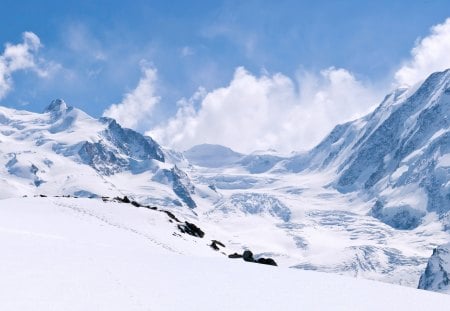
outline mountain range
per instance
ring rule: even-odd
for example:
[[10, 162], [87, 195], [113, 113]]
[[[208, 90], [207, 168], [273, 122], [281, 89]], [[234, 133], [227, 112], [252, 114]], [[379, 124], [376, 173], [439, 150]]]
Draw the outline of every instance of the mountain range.
[[[198, 248], [196, 236], [185, 238], [188, 246], [179, 247], [164, 245], [181, 253], [205, 253], [223, 256], [251, 249], [256, 258], [271, 257], [279, 266], [341, 274], [449, 293], [450, 289], [448, 278], [450, 241], [450, 70], [432, 74], [421, 84], [411, 88], [400, 88], [387, 95], [373, 112], [359, 119], [337, 126], [314, 148], [307, 152], [282, 155], [273, 150], [242, 154], [220, 145], [200, 145], [183, 152], [163, 147], [152, 138], [126, 128], [109, 118], [96, 119], [58, 99], [51, 102], [43, 114], [0, 107], [0, 205], [27, 200], [49, 200], [58, 206], [80, 209], [73, 199], [60, 196], [76, 197], [84, 202], [115, 202], [119, 199], [136, 207], [153, 208], [173, 222], [165, 231], [180, 235], [195, 227], [206, 233], [207, 237], [224, 245], [216, 252], [208, 247]], [[107, 217], [89, 211], [96, 218]], [[128, 225], [129, 230], [144, 234]], [[159, 236], [151, 238], [158, 242]]]

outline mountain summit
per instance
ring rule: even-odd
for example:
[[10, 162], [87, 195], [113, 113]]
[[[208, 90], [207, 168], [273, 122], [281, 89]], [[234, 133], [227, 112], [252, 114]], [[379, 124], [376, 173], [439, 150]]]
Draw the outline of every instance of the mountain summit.
[[54, 99], [56, 100], [52, 100], [50, 104], [48, 105], [44, 111], [45, 112], [59, 112], [67, 110], [68, 106], [67, 105], [63, 99]]

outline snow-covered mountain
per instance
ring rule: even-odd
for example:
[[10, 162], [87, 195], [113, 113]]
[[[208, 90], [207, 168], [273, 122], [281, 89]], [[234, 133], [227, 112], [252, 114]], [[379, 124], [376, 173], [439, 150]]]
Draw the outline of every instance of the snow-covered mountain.
[[450, 178], [450, 120], [450, 70], [434, 73], [421, 85], [414, 89], [398, 89], [388, 95], [374, 112], [364, 118], [342, 125], [337, 126], [325, 140], [308, 154], [303, 165], [304, 169], [333, 170], [337, 177], [331, 184], [342, 193], [358, 191], [376, 199], [371, 214], [392, 227], [400, 229], [411, 229], [420, 225], [430, 213], [435, 214], [446, 224], [450, 207], [450, 190], [448, 182]]
[[[218, 145], [199, 145], [183, 153], [162, 147], [151, 138], [121, 127], [115, 120], [106, 118], [95, 119], [57, 99], [41, 114], [0, 107], [0, 206], [15, 200], [14, 205], [21, 206], [33, 196], [46, 195], [52, 200], [49, 204], [79, 206], [74, 199], [54, 198], [63, 195], [91, 198], [81, 200], [97, 209], [102, 197], [128, 197], [137, 205], [153, 206], [174, 216], [168, 228], [164, 223], [161, 230], [176, 237], [190, 228], [185, 221], [199, 226], [208, 236], [206, 248], [198, 252], [198, 239], [190, 240], [179, 253], [204, 255], [210, 252], [222, 256], [251, 249], [256, 258], [271, 257], [282, 267], [330, 272], [417, 287], [420, 277], [435, 256], [428, 260], [433, 249], [449, 241], [450, 199], [448, 187], [450, 160], [450, 126], [448, 119], [450, 108], [450, 71], [432, 74], [423, 84], [411, 89], [398, 89], [388, 95], [374, 112], [360, 119], [337, 126], [321, 143], [309, 152], [281, 156], [273, 150], [256, 152], [246, 155]], [[433, 284], [440, 274], [447, 273], [446, 266], [437, 271], [431, 263], [420, 284]], [[228, 246], [217, 254], [209, 246], [214, 239]], [[82, 212], [99, 219], [108, 218], [91, 210]], [[128, 231], [145, 235], [141, 229], [130, 225]], [[166, 239], [165, 235], [152, 238], [156, 242]], [[160, 222], [150, 218], [149, 222], [159, 226]], [[435, 285], [420, 287], [435, 290]]]
[[188, 150], [183, 153], [190, 163], [204, 167], [220, 167], [233, 164], [240, 160], [244, 155], [234, 151], [229, 148], [220, 145], [206, 144], [195, 146]]
[[132, 130], [121, 127], [115, 120], [107, 118], [94, 119], [80, 110], [69, 106], [63, 100], [54, 100], [42, 114], [13, 110], [0, 106], [0, 198], [37, 194], [54, 195], [71, 195], [87, 197], [103, 196], [130, 195], [139, 197], [142, 192], [147, 202], [164, 202], [164, 205], [180, 205], [185, 204], [190, 207], [196, 207], [191, 197], [193, 186], [186, 174], [172, 163], [166, 161], [163, 150], [155, 141]]

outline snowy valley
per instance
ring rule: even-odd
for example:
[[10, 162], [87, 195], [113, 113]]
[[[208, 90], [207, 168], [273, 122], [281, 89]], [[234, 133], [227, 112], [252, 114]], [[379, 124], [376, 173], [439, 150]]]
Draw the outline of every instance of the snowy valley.
[[[163, 147], [151, 138], [126, 128], [109, 118], [96, 119], [60, 100], [54, 100], [42, 114], [0, 107], [0, 240], [6, 252], [0, 261], [1, 281], [0, 306], [6, 310], [76, 310], [85, 309], [138, 310], [193, 309], [200, 304], [204, 310], [257, 309], [262, 310], [307, 308], [377, 310], [381, 308], [417, 310], [450, 302], [450, 297], [417, 290], [413, 288], [449, 293], [450, 242], [450, 74], [450, 70], [435, 73], [420, 85], [409, 89], [401, 88], [388, 95], [374, 112], [360, 119], [337, 126], [320, 144], [308, 152], [283, 155], [273, 150], [242, 154], [223, 146], [205, 144], [180, 152]], [[279, 267], [260, 265], [229, 258], [229, 254], [241, 254], [250, 249], [256, 258], [273, 258]], [[187, 232], [191, 225], [205, 234], [201, 236]], [[28, 299], [20, 300], [19, 293], [28, 293]], [[120, 202], [126, 196], [130, 202]]]

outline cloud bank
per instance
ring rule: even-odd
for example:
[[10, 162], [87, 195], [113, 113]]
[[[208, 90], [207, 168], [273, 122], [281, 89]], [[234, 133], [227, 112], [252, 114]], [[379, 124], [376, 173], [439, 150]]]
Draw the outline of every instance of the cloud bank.
[[141, 62], [142, 77], [140, 79], [135, 89], [125, 95], [120, 103], [112, 105], [104, 111], [103, 116], [114, 118], [123, 126], [137, 130], [147, 130], [151, 124], [153, 107], [160, 101], [160, 97], [156, 95], [157, 70], [143, 62]]
[[[275, 148], [281, 151], [309, 149], [319, 142], [335, 125], [361, 116], [370, 111], [389, 90], [380, 91], [371, 85], [360, 81], [350, 72], [344, 69], [329, 68], [318, 73], [304, 72], [293, 79], [281, 74], [254, 76], [243, 68], [238, 68], [232, 80], [228, 86], [205, 93], [201, 99], [180, 100], [177, 114], [165, 123], [147, 132], [166, 145], [174, 148], [185, 149], [200, 143], [214, 143], [223, 144], [239, 151], [247, 152], [257, 149]], [[410, 58], [404, 62], [391, 78], [395, 85], [413, 85], [423, 80], [432, 73], [450, 68], [450, 18], [443, 23], [431, 27], [429, 35], [417, 41], [411, 52]]]
[[[207, 143], [222, 144], [241, 152], [248, 152], [273, 148], [283, 152], [298, 151], [312, 148], [336, 125], [362, 116], [374, 108], [389, 90], [381, 90], [366, 82], [361, 81], [351, 72], [345, 69], [332, 67], [318, 72], [300, 71], [294, 79], [280, 73], [270, 74], [266, 72], [256, 75], [239, 66], [228, 85], [210, 91], [200, 88], [191, 98], [179, 100], [176, 114], [165, 122], [151, 128], [151, 113], [160, 100], [155, 94], [156, 70], [152, 68], [143, 68], [143, 75], [136, 89], [126, 95], [120, 104], [112, 105], [103, 115], [114, 117], [125, 126], [143, 130], [162, 144], [180, 150], [185, 150], [196, 144]], [[443, 23], [433, 26], [428, 36], [418, 40], [411, 51], [411, 55], [399, 68], [390, 79], [394, 86], [403, 85], [413, 85], [421, 81], [433, 72], [447, 69], [450, 65], [450, 18]]]
[[46, 63], [42, 59], [38, 59], [36, 55], [38, 50], [42, 47], [39, 37], [32, 32], [23, 32], [22, 37], [24, 42], [17, 44], [6, 43], [5, 48], [2, 54], [0, 54], [0, 99], [4, 98], [13, 86], [13, 82], [12, 73], [22, 70], [31, 70], [40, 76], [44, 77], [48, 75], [50, 69]]
[[450, 68], [450, 17], [444, 23], [436, 25], [432, 27], [428, 36], [422, 39], [418, 40], [411, 52], [411, 57], [395, 74], [395, 79], [398, 84], [407, 85], [412, 85], [423, 80], [433, 72], [440, 71]]
[[211, 143], [222, 144], [242, 152], [248, 152], [258, 149], [274, 148], [284, 152], [307, 149], [315, 145], [334, 125], [364, 115], [377, 102], [378, 97], [372, 89], [356, 79], [349, 71], [342, 69], [330, 68], [315, 75], [307, 72], [300, 73], [296, 80], [279, 73], [273, 75], [265, 74], [256, 76], [241, 67], [236, 69], [234, 76], [229, 85], [207, 93], [202, 89], [189, 100], [181, 100], [176, 115], [165, 123], [147, 133], [163, 144], [174, 148], [183, 150], [200, 143]]

